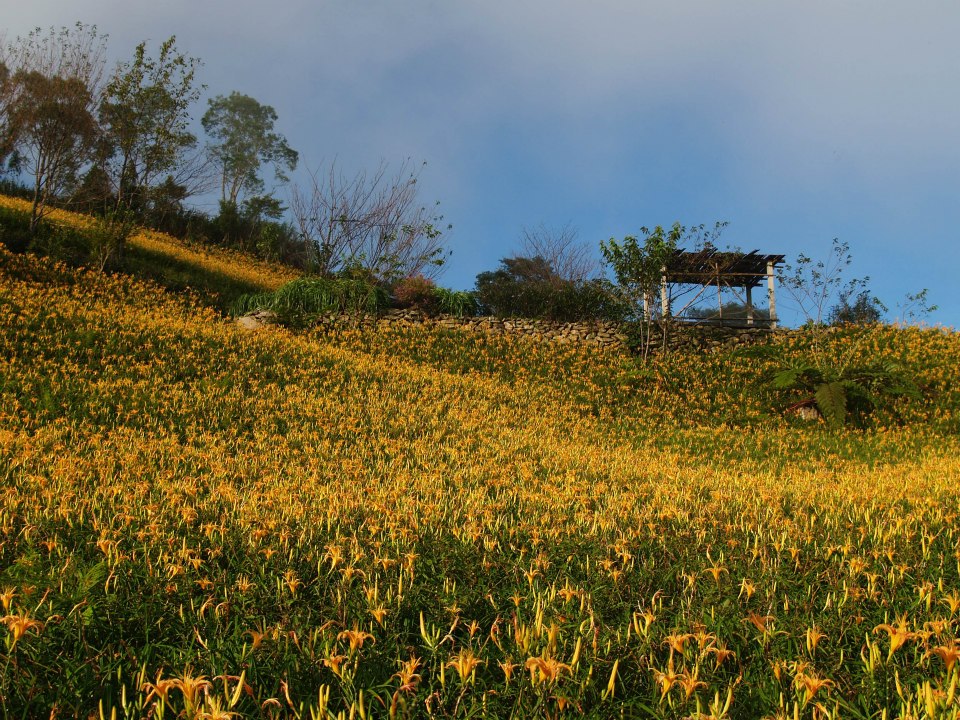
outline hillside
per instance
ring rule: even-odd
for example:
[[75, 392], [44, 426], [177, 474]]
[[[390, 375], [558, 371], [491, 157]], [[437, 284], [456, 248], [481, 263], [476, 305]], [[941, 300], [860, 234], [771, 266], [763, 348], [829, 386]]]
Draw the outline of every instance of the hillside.
[[[5, 630], [0, 689], [5, 713], [17, 716], [192, 717], [348, 717], [881, 717], [958, 717], [960, 601], [960, 388], [960, 337], [935, 329], [850, 330], [829, 335], [828, 351], [849, 359], [891, 357], [909, 366], [925, 396], [878, 414], [866, 428], [835, 431], [782, 416], [783, 400], [755, 383], [764, 361], [728, 353], [666, 357], [641, 371], [628, 356], [572, 347], [419, 329], [324, 334], [241, 330], [212, 307], [203, 293], [171, 294], [154, 281], [77, 269], [0, 249], [0, 589]], [[133, 242], [143, 252], [271, 290], [290, 277], [280, 270], [144, 234]], [[804, 353], [804, 337], [785, 340], [794, 356]]]
[[[176, 291], [191, 290], [200, 294], [207, 303], [225, 309], [240, 294], [272, 291], [300, 275], [297, 271], [276, 263], [270, 263], [230, 249], [192, 244], [156, 231], [142, 229], [132, 233], [124, 255], [124, 268], [132, 275], [153, 280], [168, 289]], [[88, 216], [60, 209], [52, 209], [48, 219], [55, 225], [81, 232], [92, 225], [92, 219]], [[0, 209], [29, 214], [30, 202], [18, 198], [0, 195]]]

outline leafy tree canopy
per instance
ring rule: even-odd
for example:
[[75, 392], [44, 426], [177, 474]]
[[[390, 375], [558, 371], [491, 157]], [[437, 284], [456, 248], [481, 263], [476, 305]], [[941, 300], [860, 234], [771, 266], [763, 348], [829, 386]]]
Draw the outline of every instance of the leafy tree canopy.
[[213, 141], [209, 148], [210, 155], [221, 171], [222, 200], [236, 204], [242, 194], [257, 194], [263, 192], [264, 182], [260, 175], [262, 164], [273, 165], [276, 179], [281, 182], [288, 181], [285, 172], [295, 170], [299, 154], [289, 146], [285, 137], [274, 130], [277, 114], [271, 106], [262, 104], [253, 98], [233, 91], [229, 96], [218, 96], [209, 101], [209, 107], [201, 121], [205, 131]]
[[186, 56], [176, 48], [175, 37], [171, 36], [160, 45], [158, 56], [154, 58], [147, 54], [146, 43], [140, 43], [135, 50], [133, 60], [120, 65], [107, 84], [99, 110], [103, 133], [103, 155], [107, 172], [115, 191], [118, 204], [146, 205], [149, 188], [165, 181], [167, 173], [175, 171], [181, 162], [184, 152], [196, 145], [197, 139], [189, 130], [190, 119], [189, 108], [198, 98], [202, 87], [196, 84], [195, 75], [200, 63], [198, 59]]

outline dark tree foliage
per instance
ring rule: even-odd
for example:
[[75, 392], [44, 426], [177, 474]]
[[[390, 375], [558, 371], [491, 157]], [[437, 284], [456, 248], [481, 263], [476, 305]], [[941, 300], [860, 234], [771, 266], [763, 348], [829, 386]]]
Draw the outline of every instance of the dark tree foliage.
[[594, 319], [621, 319], [625, 309], [614, 299], [609, 283], [603, 280], [574, 281], [562, 279], [542, 256], [503, 258], [497, 270], [480, 273], [476, 280], [476, 293], [479, 301], [490, 313], [498, 316], [540, 318], [558, 321], [574, 321]]
[[306, 245], [297, 235], [292, 225], [281, 220], [285, 210], [279, 200], [270, 196], [252, 196], [238, 205], [227, 201], [221, 201], [219, 214], [205, 227], [209, 242], [214, 242], [255, 254], [266, 259], [279, 261], [305, 268], [310, 254]]
[[31, 234], [35, 232], [50, 203], [72, 188], [91, 156], [99, 131], [94, 113], [98, 100], [104, 63], [105, 37], [98, 33], [96, 27], [78, 23], [72, 28], [51, 29], [47, 32], [38, 29], [0, 49], [0, 146], [0, 154], [9, 154], [16, 159], [20, 170], [29, 176], [33, 186], [30, 222]]
[[36, 71], [18, 73], [16, 80], [20, 87], [20, 96], [14, 115], [19, 132], [19, 143], [27, 160], [27, 167], [34, 181], [34, 190], [31, 215], [32, 230], [46, 212], [48, 200], [55, 197], [70, 186], [91, 151], [96, 138], [97, 128], [95, 120], [90, 112], [90, 91], [80, 78], [48, 76]]
[[854, 297], [852, 303], [849, 295], [844, 295], [836, 305], [832, 307], [828, 314], [827, 320], [830, 325], [852, 324], [863, 325], [879, 323], [882, 319], [884, 307], [881, 302], [870, 294], [868, 290], [863, 290]]

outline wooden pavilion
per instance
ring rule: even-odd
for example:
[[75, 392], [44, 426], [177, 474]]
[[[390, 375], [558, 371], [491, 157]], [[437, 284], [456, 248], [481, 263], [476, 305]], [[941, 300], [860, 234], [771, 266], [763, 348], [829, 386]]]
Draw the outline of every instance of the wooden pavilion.
[[[711, 247], [696, 251], [676, 250], [664, 269], [661, 286], [661, 310], [664, 318], [672, 317], [670, 286], [691, 286], [699, 289], [680, 311], [678, 319], [683, 319], [682, 313], [705, 294], [708, 288], [716, 287], [718, 304], [718, 324], [724, 324], [721, 291], [730, 288], [739, 295], [738, 290], [743, 290], [743, 299], [746, 310], [746, 326], [753, 326], [761, 324], [773, 329], [777, 327], [775, 288], [775, 268], [784, 261], [785, 256], [778, 254], [761, 254], [756, 250], [749, 252], [720, 251]], [[754, 317], [753, 289], [762, 286], [765, 282], [767, 287], [769, 319]], [[738, 320], [736, 324], [742, 324], [744, 320]]]

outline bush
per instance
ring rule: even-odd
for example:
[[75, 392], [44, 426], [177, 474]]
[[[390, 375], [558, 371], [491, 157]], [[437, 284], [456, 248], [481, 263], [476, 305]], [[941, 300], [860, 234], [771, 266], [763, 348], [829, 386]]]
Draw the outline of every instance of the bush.
[[219, 214], [215, 217], [205, 219], [201, 216], [182, 212], [171, 217], [170, 223], [178, 219], [185, 227], [173, 235], [199, 237], [207, 242], [241, 250], [271, 261], [281, 262], [302, 269], [307, 269], [312, 254], [307, 244], [300, 238], [292, 225], [281, 220], [284, 210], [279, 201], [269, 196], [257, 196], [246, 200], [240, 205], [233, 203], [221, 201]]
[[849, 295], [842, 296], [838, 304], [831, 308], [827, 320], [828, 324], [833, 325], [851, 324], [862, 325], [876, 324], [882, 321], [884, 306], [877, 298], [872, 296], [867, 290], [863, 290], [855, 296], [852, 303]]
[[11, 177], [7, 177], [0, 179], [0, 194], [27, 200], [32, 200], [34, 189], [23, 184]]
[[393, 287], [392, 292], [394, 306], [403, 309], [414, 309], [429, 313], [435, 312], [438, 308], [438, 298], [436, 294], [437, 287], [432, 281], [420, 275], [400, 279]]
[[280, 324], [295, 327], [304, 327], [313, 323], [322, 314], [334, 312], [365, 313], [376, 314], [388, 306], [388, 296], [383, 289], [366, 281], [344, 278], [303, 277], [287, 283], [275, 292], [240, 296], [232, 310], [238, 315], [258, 310], [265, 310], [275, 313]]
[[4, 207], [0, 207], [0, 241], [12, 252], [20, 253], [27, 250], [31, 241], [29, 225], [29, 214], [19, 211]]
[[[789, 403], [785, 409], [791, 411], [806, 407], [815, 409], [829, 428], [836, 430], [849, 423], [862, 427], [875, 410], [895, 411], [896, 404], [903, 400], [922, 400], [920, 385], [909, 370], [890, 358], [878, 358], [867, 355], [854, 359], [851, 354], [860, 344], [875, 344], [881, 336], [873, 329], [863, 330], [858, 337], [846, 331], [830, 341], [821, 326], [811, 325], [808, 345], [801, 354], [790, 353], [784, 344], [760, 345], [738, 351], [741, 356], [772, 361], [767, 371], [758, 374], [757, 383], [783, 396]], [[833, 345], [838, 337], [846, 337], [844, 352], [839, 353]]]
[[293, 226], [288, 223], [268, 221], [262, 223], [255, 241], [255, 251], [258, 256], [269, 261], [280, 262], [297, 267], [303, 267], [306, 260], [305, 248], [296, 236]]
[[90, 261], [91, 253], [91, 240], [87, 230], [66, 226], [60, 226], [41, 221], [36, 228], [28, 249], [35, 253], [61, 261], [73, 266], [85, 265]]
[[0, 207], [0, 240], [13, 252], [30, 251], [75, 265], [90, 265], [102, 271], [121, 257], [127, 240], [134, 227], [130, 220], [119, 215], [94, 219], [89, 227], [80, 228], [43, 221], [39, 222], [31, 236], [30, 229], [30, 216], [27, 212]]
[[85, 233], [88, 247], [87, 256], [87, 262], [102, 271], [109, 266], [117, 264], [122, 260], [127, 243], [136, 226], [131, 217], [122, 213], [112, 213], [103, 218], [98, 218], [94, 223]]
[[475, 292], [466, 291], [454, 291], [446, 288], [436, 287], [433, 292], [437, 307], [440, 313], [462, 317], [472, 317], [482, 314], [482, 306]]
[[603, 280], [574, 281], [564, 280], [540, 271], [535, 259], [514, 258], [501, 260], [502, 268], [496, 271], [482, 273], [476, 277], [476, 294], [480, 303], [493, 315], [504, 317], [520, 317], [541, 318], [564, 322], [588, 320], [619, 320], [626, 316], [626, 309], [613, 293], [610, 284]]

